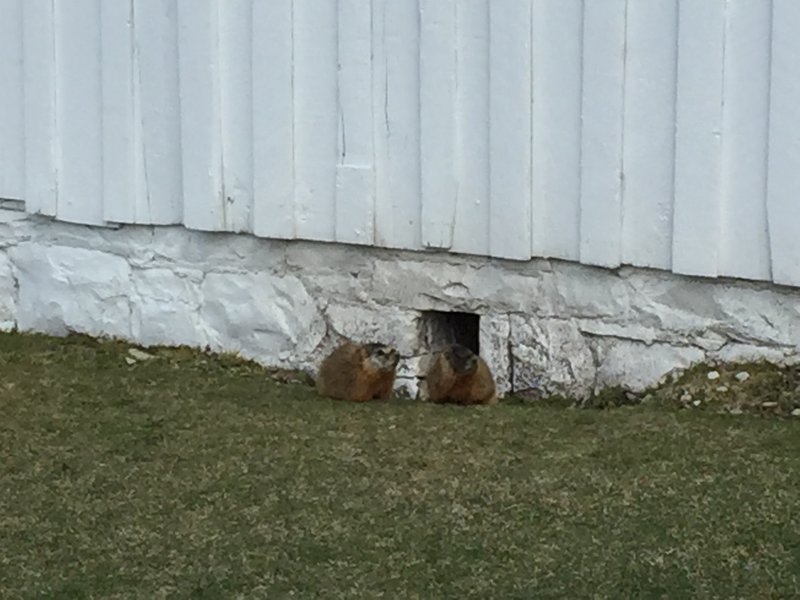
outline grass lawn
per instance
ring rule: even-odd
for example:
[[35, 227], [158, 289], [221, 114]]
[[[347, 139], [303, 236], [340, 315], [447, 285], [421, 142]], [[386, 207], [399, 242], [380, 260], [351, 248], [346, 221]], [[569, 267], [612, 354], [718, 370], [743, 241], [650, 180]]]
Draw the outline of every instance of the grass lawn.
[[157, 350], [154, 358], [128, 364], [125, 344], [4, 334], [0, 338], [0, 598], [497, 598], [800, 598], [800, 419], [681, 410], [667, 403], [599, 410], [504, 402], [494, 407], [468, 409], [403, 401], [358, 405], [320, 399], [304, 384], [278, 382], [254, 365], [182, 350]]

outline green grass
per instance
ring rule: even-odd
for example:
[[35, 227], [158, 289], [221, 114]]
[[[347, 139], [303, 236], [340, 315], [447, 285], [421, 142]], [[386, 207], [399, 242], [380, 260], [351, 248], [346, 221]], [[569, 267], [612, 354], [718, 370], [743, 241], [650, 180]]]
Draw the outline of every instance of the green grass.
[[9, 334], [0, 336], [0, 598], [522, 598], [800, 598], [800, 420], [682, 410], [667, 402], [605, 410], [583, 410], [505, 402], [494, 407], [468, 409], [403, 401], [350, 404], [320, 399], [306, 385], [280, 382], [252, 364], [180, 350], [154, 350], [155, 358], [129, 365], [124, 344]]

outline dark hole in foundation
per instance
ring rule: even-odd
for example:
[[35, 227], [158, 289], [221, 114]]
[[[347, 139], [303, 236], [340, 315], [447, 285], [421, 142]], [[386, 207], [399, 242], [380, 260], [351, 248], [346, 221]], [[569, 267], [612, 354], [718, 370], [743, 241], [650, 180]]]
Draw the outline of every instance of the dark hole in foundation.
[[424, 344], [431, 351], [437, 351], [448, 345], [456, 343], [465, 346], [478, 355], [480, 350], [479, 346], [480, 316], [472, 313], [436, 311], [424, 311], [422, 315], [422, 332]]

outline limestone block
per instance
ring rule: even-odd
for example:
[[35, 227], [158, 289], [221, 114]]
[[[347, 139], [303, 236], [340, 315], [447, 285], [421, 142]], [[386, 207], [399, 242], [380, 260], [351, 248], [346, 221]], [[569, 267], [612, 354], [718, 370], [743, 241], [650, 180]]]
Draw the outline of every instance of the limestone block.
[[19, 289], [18, 304], [18, 324], [21, 329], [57, 334], [75, 331], [99, 336], [130, 337], [131, 331], [129, 297], [132, 291], [130, 267], [125, 260], [117, 256], [93, 250], [62, 246], [50, 247], [28, 242], [11, 249], [9, 253], [17, 268]]
[[510, 372], [510, 365], [511, 357], [509, 351], [509, 343], [511, 326], [509, 316], [504, 314], [498, 315], [483, 315], [480, 320], [480, 352], [492, 373], [495, 381], [498, 397], [502, 397], [511, 389]]
[[335, 303], [328, 306], [325, 312], [329, 323], [334, 332], [345, 338], [362, 343], [378, 342], [391, 345], [396, 348], [400, 355], [406, 357], [417, 354], [421, 351], [419, 315], [417, 311], [403, 310], [393, 306], [363, 305], [347, 305]]
[[314, 301], [297, 278], [293, 276], [283, 277], [266, 273], [208, 273], [201, 286], [202, 302], [200, 314], [206, 328], [210, 345], [216, 349], [238, 350], [245, 356], [273, 365], [284, 365], [306, 361], [322, 340], [326, 332], [325, 322]]
[[582, 396], [590, 393], [596, 373], [594, 359], [589, 345], [574, 320], [538, 319], [523, 315], [511, 315], [510, 320], [511, 329], [510, 336], [513, 365], [513, 388], [517, 391], [540, 389], [548, 393], [567, 392]]
[[153, 259], [158, 266], [167, 266], [171, 264], [208, 271], [249, 271], [253, 272], [270, 271], [281, 271], [284, 267], [286, 242], [278, 240], [270, 240], [250, 235], [193, 231], [185, 228], [155, 228], [151, 244]]
[[132, 300], [132, 331], [135, 341], [145, 345], [184, 345], [203, 347], [207, 342], [205, 328], [199, 314], [201, 304], [200, 283], [202, 279], [202, 273], [197, 271], [160, 269], [135, 270], [133, 274], [133, 283], [135, 294]]
[[666, 374], [678, 369], [685, 369], [705, 359], [705, 354], [700, 348], [665, 344], [653, 344], [649, 345], [639, 342], [627, 340], [597, 340], [595, 349], [598, 359], [597, 379], [596, 383], [597, 389], [615, 386], [621, 386], [635, 392], [641, 391], [659, 382]]
[[16, 282], [13, 271], [11, 262], [5, 253], [0, 253], [0, 331], [8, 331], [13, 329], [16, 325], [17, 295]]

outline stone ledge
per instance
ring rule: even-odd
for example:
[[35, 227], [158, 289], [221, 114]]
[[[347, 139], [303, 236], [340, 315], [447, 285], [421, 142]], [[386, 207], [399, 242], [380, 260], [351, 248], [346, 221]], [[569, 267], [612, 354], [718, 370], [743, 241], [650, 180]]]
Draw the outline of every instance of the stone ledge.
[[187, 345], [239, 352], [266, 365], [314, 371], [319, 359], [344, 337], [396, 344], [403, 356], [397, 386], [414, 395], [426, 349], [419, 326], [420, 311], [437, 310], [479, 313], [481, 352], [496, 374], [500, 391], [567, 393], [583, 397], [602, 387], [620, 385], [636, 392], [654, 384], [670, 372], [704, 360], [742, 360], [797, 361], [800, 344], [800, 290], [760, 283], [703, 280], [649, 270], [628, 268], [612, 271], [552, 260], [532, 260], [527, 263], [310, 242], [264, 240], [245, 235], [195, 232], [179, 227], [126, 226], [115, 230], [71, 225], [34, 217], [0, 224], [0, 327], [59, 334], [71, 331], [122, 338], [144, 345]]

